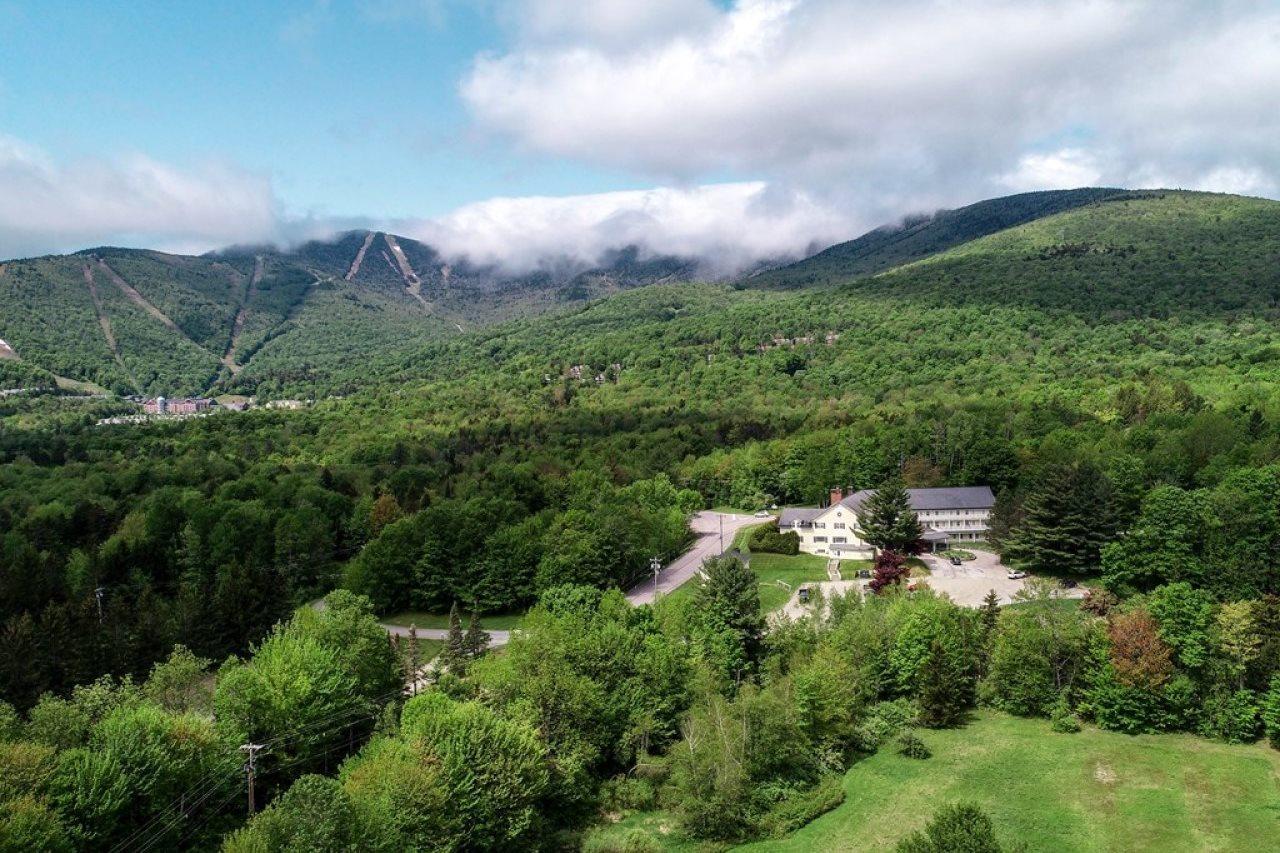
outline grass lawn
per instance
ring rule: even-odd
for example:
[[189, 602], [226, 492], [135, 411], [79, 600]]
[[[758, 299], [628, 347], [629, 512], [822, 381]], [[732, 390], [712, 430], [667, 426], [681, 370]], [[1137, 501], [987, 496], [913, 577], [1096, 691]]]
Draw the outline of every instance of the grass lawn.
[[751, 851], [862, 851], [891, 849], [902, 838], [923, 825], [939, 805], [962, 800], [975, 801], [991, 815], [1002, 841], [1025, 843], [1030, 851], [1147, 851], [1262, 850], [1280, 836], [1280, 753], [1261, 744], [1234, 747], [1187, 735], [1129, 736], [1088, 728], [1077, 734], [1053, 734], [1046, 722], [981, 711], [965, 728], [919, 732], [934, 756], [924, 761], [908, 759], [889, 749], [856, 764], [845, 777], [846, 800], [841, 806], [787, 837], [743, 847]]
[[734, 536], [732, 547], [736, 548], [740, 551], [745, 552], [749, 551], [748, 542], [751, 536], [758, 529], [763, 526], [771, 525], [776, 523], [775, 519], [768, 520], [763, 520], [758, 524], [751, 524], [738, 529]]
[[[793, 556], [764, 553], [751, 553], [750, 558], [751, 567], [758, 577], [762, 612], [768, 613], [783, 606], [800, 583], [827, 580], [825, 557], [803, 554]], [[663, 596], [663, 600], [678, 599], [693, 595], [696, 584], [696, 577]], [[783, 581], [790, 585], [790, 591], [779, 585], [776, 581]]]
[[[437, 640], [418, 638], [418, 662], [419, 666], [426, 664], [440, 654], [446, 643], [442, 640]], [[400, 638], [399, 645], [402, 659], [407, 659], [409, 652], [408, 638]]]
[[[412, 625], [418, 628], [439, 629], [448, 629], [449, 613], [431, 613], [419, 611], [406, 611], [379, 618], [382, 623], [407, 627]], [[508, 613], [505, 614], [480, 615], [480, 624], [484, 629], [507, 630], [517, 627], [524, 613]], [[463, 629], [467, 626], [469, 614], [460, 612]]]
[[[750, 567], [758, 575], [762, 611], [766, 613], [779, 609], [788, 601], [797, 586], [805, 582], [824, 581], [828, 579], [826, 570], [827, 558], [815, 555], [800, 554], [793, 556], [765, 553], [751, 553]], [[789, 584], [790, 590], [778, 584], [778, 580]], [[848, 566], [850, 561], [845, 561], [844, 566]]]

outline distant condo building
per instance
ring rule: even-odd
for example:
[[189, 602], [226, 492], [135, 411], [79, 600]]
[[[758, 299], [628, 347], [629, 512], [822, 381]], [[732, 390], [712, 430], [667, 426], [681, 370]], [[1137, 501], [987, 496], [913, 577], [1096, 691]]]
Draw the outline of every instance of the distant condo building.
[[184, 398], [168, 399], [161, 396], [159, 397], [145, 399], [142, 404], [144, 413], [152, 415], [178, 415], [195, 414], [208, 411], [213, 407], [213, 401], [206, 398]]

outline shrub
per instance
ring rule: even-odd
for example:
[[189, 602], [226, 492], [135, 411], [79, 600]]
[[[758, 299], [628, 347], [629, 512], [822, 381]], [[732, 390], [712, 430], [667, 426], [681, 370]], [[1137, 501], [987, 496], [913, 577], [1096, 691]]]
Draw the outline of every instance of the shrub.
[[952, 804], [939, 809], [925, 828], [899, 843], [896, 853], [1000, 853], [1001, 847], [996, 839], [991, 820], [976, 804]]
[[795, 830], [840, 805], [845, 797], [842, 774], [832, 773], [824, 776], [815, 787], [805, 790], [795, 791], [777, 802], [763, 814], [759, 822], [759, 831], [762, 836], [779, 837]]
[[27, 850], [45, 853], [56, 853], [74, 850], [69, 834], [56, 813], [41, 800], [29, 794], [0, 804], [0, 850], [12, 851]]
[[601, 806], [604, 810], [617, 812], [649, 810], [656, 805], [657, 790], [654, 784], [648, 779], [629, 776], [617, 776], [602, 783], [600, 793]]
[[1050, 710], [1051, 730], [1060, 733], [1075, 733], [1081, 731], [1081, 725], [1079, 719], [1073, 711], [1065, 691], [1059, 697]]
[[584, 840], [581, 848], [584, 853], [659, 853], [664, 846], [643, 829], [637, 827], [618, 832], [597, 832], [587, 836]]
[[794, 531], [781, 532], [775, 524], [765, 524], [755, 529], [748, 541], [748, 546], [752, 552], [763, 553], [773, 553], [787, 555], [795, 555], [799, 553], [800, 536]]
[[1280, 674], [1272, 677], [1269, 690], [1262, 699], [1261, 715], [1270, 744], [1275, 748], [1280, 749]]
[[878, 703], [870, 708], [865, 718], [855, 731], [854, 740], [856, 748], [864, 752], [874, 752], [902, 731], [915, 723], [919, 715], [919, 710], [915, 703], [905, 699]]
[[1211, 696], [1204, 704], [1204, 710], [1199, 729], [1202, 735], [1233, 743], [1248, 743], [1257, 739], [1259, 724], [1259, 707], [1256, 694], [1248, 690], [1239, 690], [1231, 693]]
[[899, 753], [907, 757], [920, 760], [929, 759], [932, 753], [922, 739], [912, 731], [905, 731], [898, 737]]
[[26, 794], [42, 795], [57, 766], [56, 752], [52, 747], [32, 742], [0, 743], [0, 802]]

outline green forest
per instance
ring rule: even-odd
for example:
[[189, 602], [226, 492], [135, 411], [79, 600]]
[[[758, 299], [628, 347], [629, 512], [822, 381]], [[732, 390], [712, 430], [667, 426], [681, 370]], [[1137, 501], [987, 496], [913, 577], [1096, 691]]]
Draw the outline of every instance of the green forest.
[[[120, 391], [218, 387], [318, 400], [303, 411], [262, 410], [121, 427], [94, 427], [120, 401], [75, 399], [63, 390], [0, 400], [0, 849], [712, 849], [775, 838], [790, 844], [850, 817], [860, 772], [934, 773], [970, 726], [1095, 743], [1117, 734], [1213, 745], [1218, 760], [1272, 780], [1269, 799], [1207, 802], [1187, 819], [1219, 849], [1276, 826], [1280, 698], [1280, 203], [1227, 195], [1099, 190], [994, 200], [839, 246], [784, 269], [729, 282], [664, 281], [672, 269], [590, 284], [563, 301], [525, 282], [529, 309], [453, 328], [453, 315], [428, 313], [372, 247], [366, 281], [344, 277], [363, 237], [313, 252], [307, 266], [251, 250], [189, 262], [117, 250], [4, 264], [1, 305], [26, 305], [25, 327], [0, 329], [23, 361], [0, 361], [16, 384], [57, 374]], [[619, 593], [690, 545], [689, 518], [701, 508], [818, 504], [835, 485], [853, 489], [989, 484], [998, 495], [989, 546], [1033, 577], [1019, 603], [971, 609], [889, 578], [876, 595], [831, 599], [822, 616], [779, 624], [761, 608], [757, 576], [734, 556], [709, 561], [688, 592], [635, 608]], [[978, 796], [983, 808], [903, 813], [875, 843], [912, 851], [960, 823], [990, 835], [991, 849], [1114, 849], [1122, 835], [1071, 836], [1071, 818]], [[446, 648], [439, 678], [405, 691], [405, 643], [390, 643], [377, 618], [405, 610], [445, 614], [454, 606], [479, 615], [526, 613], [501, 650]], [[244, 743], [262, 743], [254, 816], [245, 816]], [[103, 263], [174, 323], [176, 333], [114, 283]], [[445, 282], [422, 275], [423, 298], [445, 300]], [[1089, 587], [1084, 603], [1060, 598], [1061, 581]], [[103, 314], [117, 332], [114, 353], [102, 333]], [[424, 270], [430, 249], [405, 248]]]

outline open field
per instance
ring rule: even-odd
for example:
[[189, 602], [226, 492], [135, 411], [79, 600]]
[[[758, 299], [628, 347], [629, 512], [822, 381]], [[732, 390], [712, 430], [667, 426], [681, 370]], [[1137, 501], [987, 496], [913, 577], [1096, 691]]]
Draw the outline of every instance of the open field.
[[[1054, 734], [1046, 721], [981, 710], [964, 728], [919, 732], [934, 754], [925, 761], [906, 758], [889, 748], [857, 764], [845, 776], [845, 803], [789, 836], [741, 846], [737, 850], [765, 853], [892, 850], [899, 840], [923, 826], [939, 805], [964, 800], [977, 802], [992, 818], [1002, 843], [1023, 843], [1030, 852], [1076, 853], [1110, 851], [1176, 853], [1270, 849], [1268, 839], [1280, 838], [1280, 752], [1261, 744], [1233, 746], [1183, 734], [1128, 736], [1087, 727], [1078, 734]], [[592, 849], [657, 849], [683, 851], [716, 849], [680, 837], [673, 814], [658, 811], [634, 813], [591, 832]]]
[[743, 848], [755, 851], [857, 851], [890, 849], [898, 840], [923, 825], [940, 804], [962, 800], [977, 801], [991, 816], [1003, 841], [1025, 843], [1030, 851], [1151, 851], [1259, 850], [1280, 836], [1280, 753], [1261, 744], [1235, 747], [1187, 735], [1129, 736], [1088, 728], [1077, 734], [1053, 734], [1047, 722], [981, 711], [969, 725], [953, 730], [920, 732], [934, 756], [926, 761], [907, 759], [888, 749], [856, 765], [846, 776], [846, 800], [841, 806], [788, 837]]

